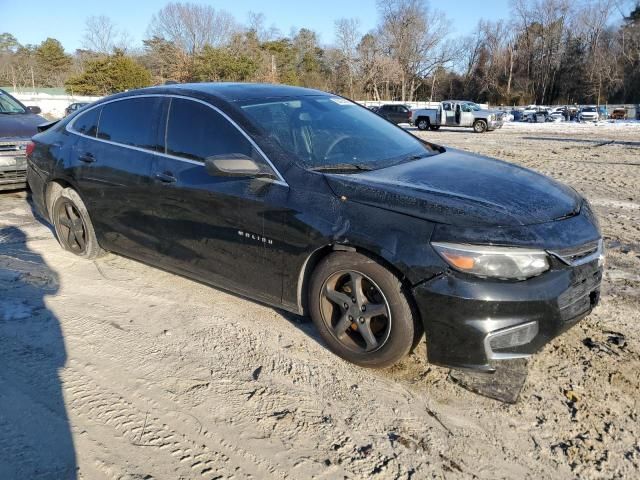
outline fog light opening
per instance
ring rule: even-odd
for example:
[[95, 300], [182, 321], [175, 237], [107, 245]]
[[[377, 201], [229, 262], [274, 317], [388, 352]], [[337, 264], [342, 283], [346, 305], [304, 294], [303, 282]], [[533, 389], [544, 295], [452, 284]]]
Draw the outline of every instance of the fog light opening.
[[538, 333], [538, 322], [531, 322], [521, 325], [520, 325], [496, 332], [489, 335], [489, 344], [492, 351], [496, 351], [508, 349], [530, 343]]

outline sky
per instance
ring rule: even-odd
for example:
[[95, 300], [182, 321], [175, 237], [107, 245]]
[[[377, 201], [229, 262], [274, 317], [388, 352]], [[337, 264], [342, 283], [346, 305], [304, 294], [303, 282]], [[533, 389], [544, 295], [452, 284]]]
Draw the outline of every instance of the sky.
[[[84, 0], [0, 0], [0, 32], [10, 32], [23, 44], [38, 44], [48, 37], [57, 38], [69, 53], [81, 47], [85, 20], [89, 16], [105, 15], [111, 18], [119, 28], [127, 31], [134, 43], [134, 47], [140, 46], [152, 16], [166, 4], [169, 0], [104, 0], [100, 1]], [[207, 4], [229, 12], [241, 23], [246, 23], [248, 12], [265, 13], [267, 26], [274, 25], [287, 35], [292, 28], [306, 27], [316, 31], [322, 44], [331, 44], [334, 39], [334, 22], [338, 17], [359, 18], [363, 34], [377, 24], [376, 0], [215, 0], [203, 1], [191, 0], [195, 3]], [[507, 18], [509, 11], [509, 0], [450, 0], [448, 1], [431, 1], [431, 5], [444, 12], [451, 21], [454, 35], [463, 35], [471, 32], [481, 17], [491, 19]]]

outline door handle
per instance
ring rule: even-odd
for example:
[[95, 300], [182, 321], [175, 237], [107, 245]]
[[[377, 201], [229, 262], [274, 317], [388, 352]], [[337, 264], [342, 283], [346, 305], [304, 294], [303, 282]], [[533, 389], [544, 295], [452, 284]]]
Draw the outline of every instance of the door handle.
[[172, 183], [176, 182], [176, 178], [174, 175], [169, 172], [159, 172], [155, 174], [155, 178], [160, 181], [164, 183]]
[[85, 163], [92, 163], [96, 161], [95, 157], [90, 153], [84, 153], [79, 156], [79, 160]]

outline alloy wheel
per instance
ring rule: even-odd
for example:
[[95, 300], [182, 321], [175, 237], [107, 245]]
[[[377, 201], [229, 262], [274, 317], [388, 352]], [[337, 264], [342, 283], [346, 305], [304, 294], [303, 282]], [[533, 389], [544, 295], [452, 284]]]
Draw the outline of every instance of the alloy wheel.
[[70, 201], [65, 200], [59, 203], [56, 214], [57, 214], [58, 234], [65, 247], [76, 254], [82, 254], [86, 249], [87, 237], [85, 224], [80, 214], [74, 204]]
[[320, 307], [322, 318], [332, 335], [344, 346], [350, 350], [359, 353], [369, 353], [378, 350], [385, 344], [389, 337], [391, 329], [391, 312], [388, 302], [383, 293], [373, 280], [360, 272], [352, 271], [335, 272], [325, 281], [320, 294]]

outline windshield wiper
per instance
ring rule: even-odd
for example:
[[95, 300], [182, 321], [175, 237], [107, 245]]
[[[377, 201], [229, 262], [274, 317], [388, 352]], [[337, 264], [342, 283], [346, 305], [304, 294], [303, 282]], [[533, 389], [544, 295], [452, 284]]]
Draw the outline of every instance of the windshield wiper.
[[324, 165], [310, 168], [310, 170], [318, 172], [363, 172], [372, 170], [370, 167], [362, 165], [356, 164], [348, 164], [336, 164]]
[[399, 162], [396, 164], [400, 164], [409, 162], [414, 161], [432, 156], [434, 155], [431, 153], [423, 153], [421, 154], [416, 154], [405, 157]]

